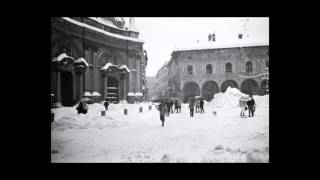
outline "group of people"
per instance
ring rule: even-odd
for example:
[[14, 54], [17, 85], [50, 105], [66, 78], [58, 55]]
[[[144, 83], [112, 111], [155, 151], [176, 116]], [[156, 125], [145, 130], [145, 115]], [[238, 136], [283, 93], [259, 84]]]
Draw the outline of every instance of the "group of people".
[[247, 116], [245, 114], [246, 110], [250, 111], [249, 112], [249, 117], [253, 117], [254, 115], [255, 110], [256, 106], [255, 102], [252, 95], [250, 95], [250, 100], [246, 100], [242, 99], [242, 96], [239, 101], [239, 105], [241, 109], [240, 116], [242, 118], [246, 118]]
[[189, 104], [189, 106], [188, 106], [190, 110], [190, 117], [193, 117], [194, 113], [194, 106], [196, 106], [196, 113], [199, 113], [199, 110], [201, 114], [202, 112], [205, 113], [204, 108], [204, 101], [203, 99], [199, 100], [200, 99], [194, 100], [195, 99], [190, 99]]
[[[177, 100], [169, 100], [167, 101], [163, 101], [159, 104], [158, 109], [160, 112], [160, 119], [162, 122], [162, 126], [164, 126], [165, 118], [165, 116], [169, 116], [171, 112], [172, 113], [181, 113], [181, 101]], [[174, 105], [174, 109], [173, 111], [173, 107]]]
[[[169, 116], [170, 113], [181, 113], [181, 101], [177, 100], [173, 101], [174, 100], [171, 100], [167, 101], [163, 101], [159, 104], [158, 109], [160, 113], [160, 119], [162, 122], [162, 127], [164, 127], [165, 117], [165, 116]], [[203, 113], [201, 112], [205, 113], [204, 108], [204, 102], [201, 98], [201, 100], [198, 100], [190, 99], [189, 103], [190, 115], [192, 118], [194, 114], [194, 109], [196, 106], [196, 113]], [[173, 104], [175, 109], [173, 112]]]

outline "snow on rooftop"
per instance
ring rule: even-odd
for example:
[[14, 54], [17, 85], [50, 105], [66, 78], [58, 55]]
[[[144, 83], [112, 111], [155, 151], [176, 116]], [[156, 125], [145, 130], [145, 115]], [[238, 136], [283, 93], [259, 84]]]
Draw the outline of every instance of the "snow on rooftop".
[[196, 45], [182, 47], [176, 48], [175, 47], [173, 51], [187, 51], [196, 50], [213, 49], [232, 48], [241, 47], [245, 47], [264, 46], [269, 46], [269, 42], [261, 41], [244, 41], [238, 40], [232, 43], [227, 43], [211, 42], [207, 41], [209, 42], [200, 43]]
[[129, 91], [128, 96], [143, 96], [143, 94], [139, 92], [137, 93], [130, 92]]
[[126, 65], [122, 65], [118, 68], [120, 69], [124, 69], [128, 72], [130, 72], [130, 71], [127, 67]]
[[65, 58], [69, 58], [73, 60], [74, 60], [74, 58], [70, 56], [69, 57], [66, 53], [62, 53], [57, 57], [53, 58], [52, 62], [59, 62]]
[[75, 20], [67, 17], [63, 17], [61, 18], [73, 24], [77, 25], [81, 27], [84, 27], [91, 30], [102, 33], [109, 36], [120, 39], [133, 41], [135, 42], [139, 42], [144, 43], [144, 41], [140, 39], [134, 38], [129, 37], [120, 35], [118, 34], [111, 33], [106, 31], [92, 26]]
[[86, 67], [89, 67], [89, 65], [84, 58], [81, 57], [74, 62], [76, 63], [84, 63]]
[[113, 66], [114, 67], [119, 67], [115, 65], [114, 65], [111, 63], [107, 63], [107, 64], [103, 66], [100, 70], [106, 70]]
[[97, 22], [104, 25], [117, 29], [121, 30], [126, 31], [124, 28], [120, 28], [116, 26], [111, 22], [103, 19], [104, 18], [96, 17], [88, 17], [88, 18]]

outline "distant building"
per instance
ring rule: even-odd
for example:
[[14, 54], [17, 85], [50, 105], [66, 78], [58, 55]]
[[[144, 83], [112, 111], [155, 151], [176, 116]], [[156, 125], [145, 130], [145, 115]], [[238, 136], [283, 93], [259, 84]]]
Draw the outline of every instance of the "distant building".
[[172, 52], [170, 61], [158, 71], [158, 74], [163, 74], [157, 76], [157, 82], [161, 82], [162, 85], [158, 88], [158, 93], [162, 93], [165, 88], [168, 96], [174, 97], [178, 97], [185, 102], [189, 100], [190, 97], [197, 96], [203, 96], [208, 101], [212, 100], [215, 94], [219, 92], [224, 92], [229, 86], [237, 88], [247, 94], [263, 94], [267, 93], [267, 87], [268, 83], [265, 77], [266, 68], [269, 67], [269, 43], [256, 43], [242, 42], [244, 43], [232, 44], [215, 44], [211, 43], [204, 46], [200, 46], [188, 48], [184, 48], [176, 49]]
[[157, 93], [157, 97], [162, 97], [169, 96], [168, 83], [168, 72], [167, 63], [169, 62], [166, 62], [158, 71], [156, 75], [156, 85]]
[[156, 81], [156, 77], [154, 76], [152, 77], [146, 77], [147, 82], [146, 84], [148, 91], [148, 96], [149, 98], [153, 98], [157, 97], [157, 92]]
[[[51, 92], [54, 96], [53, 100], [56, 105], [71, 106], [84, 96], [89, 97], [96, 102], [107, 99], [112, 102], [118, 102], [123, 99], [131, 102], [135, 99], [141, 99], [143, 95], [143, 88], [145, 80], [145, 70], [147, 63], [146, 53], [143, 52], [143, 42], [139, 37], [139, 33], [134, 23], [134, 19], [130, 17], [130, 24], [126, 24], [123, 18], [100, 17], [85, 17], [87, 18], [74, 17], [70, 18], [66, 17], [53, 17], [51, 21]], [[71, 58], [63, 58], [67, 56]]]

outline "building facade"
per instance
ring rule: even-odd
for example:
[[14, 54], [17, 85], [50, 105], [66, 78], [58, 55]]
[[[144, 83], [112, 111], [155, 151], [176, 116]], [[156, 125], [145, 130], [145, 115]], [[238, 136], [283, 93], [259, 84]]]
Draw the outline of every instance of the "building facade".
[[95, 17], [71, 17], [55, 17], [51, 19], [51, 94], [53, 94], [53, 102], [58, 105], [68, 106], [72, 106], [83, 97], [88, 97], [96, 102], [107, 99], [112, 102], [118, 102], [123, 99], [131, 102], [142, 97], [145, 78], [145, 70], [147, 63], [146, 53], [143, 49], [143, 41], [139, 38], [139, 33], [134, 23], [134, 19], [130, 17], [130, 23], [126, 24], [123, 18], [117, 18], [105, 17], [101, 18]]
[[199, 96], [203, 96], [207, 101], [211, 101], [216, 93], [225, 91], [229, 86], [237, 88], [247, 94], [257, 94], [262, 95], [268, 93], [268, 83], [269, 53], [269, 45], [266, 43], [249, 43], [251, 44], [219, 45], [208, 47], [200, 47], [180, 49], [174, 50], [171, 55], [172, 56], [166, 67], [168, 71], [167, 80], [167, 87], [170, 97], [178, 97], [185, 102], [188, 101], [190, 97]]
[[160, 97], [169, 96], [168, 87], [168, 74], [167, 61], [158, 71], [156, 75], [156, 80], [155, 85], [157, 92], [157, 96]]

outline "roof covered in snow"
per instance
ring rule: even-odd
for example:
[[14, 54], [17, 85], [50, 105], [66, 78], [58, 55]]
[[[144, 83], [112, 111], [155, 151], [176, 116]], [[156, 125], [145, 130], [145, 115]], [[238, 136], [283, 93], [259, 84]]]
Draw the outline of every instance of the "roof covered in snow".
[[70, 56], [69, 57], [66, 53], [62, 53], [57, 57], [53, 58], [52, 62], [59, 62], [65, 58], [69, 58], [73, 60], [74, 60], [74, 58]]
[[85, 59], [81, 57], [74, 62], [76, 63], [82, 63], [87, 67], [89, 67], [89, 65]]
[[136, 38], [135, 38], [124, 36], [117, 34], [112, 33], [98, 28], [92, 26], [75, 20], [68, 17], [63, 17], [61, 18], [73, 24], [77, 25], [81, 27], [84, 27], [91, 30], [104, 34], [108, 36], [109, 36], [120, 39], [125, 40], [127, 40], [137, 42], [144, 43], [144, 41], [140, 39]]
[[107, 64], [103, 66], [100, 70], [106, 70], [110, 68], [111, 67], [115, 67], [119, 69], [123, 69], [127, 71], [128, 72], [130, 72], [129, 68], [125, 65], [119, 65], [121, 66], [114, 65], [111, 63], [107, 63]]
[[233, 43], [225, 43], [209, 42], [201, 43], [194, 46], [184, 47], [176, 48], [172, 51], [186, 51], [197, 50], [214, 49], [232, 48], [243, 47], [247, 47], [264, 46], [269, 46], [269, 42], [257, 41], [256, 42], [244, 41], [239, 40]]
[[129, 91], [128, 96], [143, 96], [143, 94], [139, 92], [136, 93], [130, 92]]
[[118, 68], [120, 69], [124, 69], [128, 72], [130, 72], [129, 67], [128, 69], [126, 65], [122, 65]]
[[113, 67], [117, 67], [118, 69], [118, 66], [114, 65], [111, 63], [107, 63], [107, 64], [103, 66], [100, 70], [106, 70], [113, 66]]

